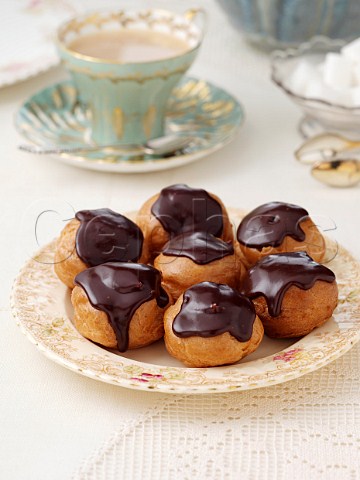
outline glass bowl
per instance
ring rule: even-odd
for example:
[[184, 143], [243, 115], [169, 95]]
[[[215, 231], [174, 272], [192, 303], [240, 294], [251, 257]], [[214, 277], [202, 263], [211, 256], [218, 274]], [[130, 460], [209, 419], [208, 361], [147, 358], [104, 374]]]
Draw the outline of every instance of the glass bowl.
[[323, 35], [328, 37], [349, 40], [360, 36], [360, 0], [232, 0], [217, 0], [227, 12], [231, 22], [236, 28], [240, 28], [244, 33], [247, 40], [265, 49], [284, 48], [297, 45], [317, 35]]
[[347, 42], [339, 40], [334, 40], [324, 37], [315, 37], [308, 42], [302, 44], [297, 48], [292, 48], [281, 51], [274, 51], [271, 57], [271, 77], [273, 82], [278, 85], [295, 104], [298, 105], [305, 115], [299, 125], [301, 133], [306, 137], [325, 131], [345, 132], [359, 137], [360, 127], [360, 106], [348, 107], [317, 98], [313, 98], [302, 96], [292, 91], [287, 82], [299, 61], [305, 60], [314, 64], [320, 64], [324, 59], [326, 54], [330, 52], [338, 52]]

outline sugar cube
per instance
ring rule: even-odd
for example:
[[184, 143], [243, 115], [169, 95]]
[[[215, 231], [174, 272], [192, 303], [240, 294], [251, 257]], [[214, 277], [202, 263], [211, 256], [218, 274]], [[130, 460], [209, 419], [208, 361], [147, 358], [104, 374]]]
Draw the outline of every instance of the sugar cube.
[[324, 61], [316, 64], [310, 60], [299, 60], [288, 77], [287, 86], [294, 93], [309, 99], [319, 99], [337, 105], [341, 105], [347, 107], [353, 107], [360, 106], [360, 38], [343, 47], [340, 53], [330, 53], [326, 54]]
[[336, 89], [327, 85], [322, 81], [319, 81], [309, 84], [306, 90], [306, 97], [312, 99], [318, 99], [323, 100], [332, 104], [348, 106], [351, 106], [352, 102], [352, 97], [349, 89]]
[[352, 78], [353, 62], [348, 58], [336, 53], [328, 53], [325, 58], [324, 67], [323, 73], [324, 83], [334, 88], [350, 88], [352, 85]]
[[295, 93], [301, 95], [305, 95], [306, 90], [309, 83], [313, 83], [314, 81], [319, 80], [320, 76], [315, 67], [306, 61], [300, 61], [294, 69], [288, 81], [288, 88]]
[[342, 55], [352, 61], [356, 62], [360, 62], [360, 37], [344, 46], [341, 50]]
[[320, 99], [325, 100], [326, 94], [326, 87], [321, 79], [317, 79], [316, 81], [309, 82], [309, 83], [306, 88], [305, 92], [305, 96], [308, 98], [315, 99]]

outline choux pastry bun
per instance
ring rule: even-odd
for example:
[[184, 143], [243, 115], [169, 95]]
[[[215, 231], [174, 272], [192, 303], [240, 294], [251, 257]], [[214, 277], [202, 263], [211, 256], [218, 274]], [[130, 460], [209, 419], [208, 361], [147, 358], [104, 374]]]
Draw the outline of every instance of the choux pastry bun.
[[306, 335], [316, 327], [321, 325], [329, 319], [337, 305], [338, 299], [338, 289], [334, 273], [326, 267], [313, 261], [306, 252], [295, 252], [270, 255], [263, 258], [248, 271], [243, 283], [242, 292], [253, 300], [256, 311], [264, 326], [265, 332], [268, 336], [276, 338], [296, 337]]
[[247, 298], [228, 286], [209, 282], [203, 282], [189, 288], [179, 298], [175, 304], [167, 309], [164, 316], [165, 336], [166, 347], [169, 353], [189, 367], [208, 367], [234, 363], [255, 350], [263, 339], [263, 326], [256, 314], [252, 302]]
[[143, 235], [139, 227], [128, 218], [107, 208], [93, 210], [85, 210], [77, 212], [74, 218], [63, 229], [56, 244], [54, 269], [60, 280], [70, 288], [74, 288], [74, 279], [77, 274], [89, 267], [96, 266], [105, 262], [118, 261], [147, 262], [146, 256], [143, 252]]
[[198, 283], [205, 281], [209, 281], [217, 283], [226, 284], [234, 288], [238, 286], [238, 281], [245, 269], [238, 258], [235, 254], [233, 246], [231, 242], [226, 242], [209, 234], [202, 232], [197, 232], [193, 233], [189, 232], [173, 238], [165, 245], [161, 254], [154, 259], [154, 266], [162, 273], [162, 284], [175, 300], [188, 288]]
[[238, 228], [237, 233], [238, 246], [243, 261], [247, 268], [253, 265], [262, 258], [270, 254], [301, 251], [306, 251], [315, 261], [319, 262], [323, 259], [325, 252], [325, 242], [323, 237], [305, 209], [296, 205], [280, 202], [270, 202], [256, 208], [243, 218]]
[[139, 210], [136, 221], [143, 232], [150, 251], [154, 257], [158, 255], [169, 239], [186, 232], [202, 231], [228, 241], [233, 241], [233, 229], [224, 205], [218, 197], [201, 189], [192, 188], [182, 184], [176, 184], [163, 189], [160, 193], [153, 196]]
[[169, 304], [169, 297], [161, 285], [161, 277], [159, 272], [151, 266], [134, 263], [120, 263], [112, 262], [90, 268], [79, 273], [75, 280], [76, 285], [72, 292], [71, 299], [74, 309], [74, 325], [83, 336], [105, 347], [116, 348], [121, 352], [150, 344], [161, 338], [164, 332], [163, 323], [164, 308]]

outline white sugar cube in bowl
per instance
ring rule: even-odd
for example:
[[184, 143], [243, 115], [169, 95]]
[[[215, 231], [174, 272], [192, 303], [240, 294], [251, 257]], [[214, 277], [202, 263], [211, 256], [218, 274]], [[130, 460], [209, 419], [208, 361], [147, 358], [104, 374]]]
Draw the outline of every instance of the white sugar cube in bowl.
[[359, 62], [360, 60], [360, 38], [359, 38], [355, 40], [346, 45], [342, 48], [342, 54], [347, 58], [355, 62]]
[[324, 83], [331, 87], [335, 89], [346, 89], [351, 88], [352, 84], [352, 80], [353, 62], [348, 58], [347, 58], [339, 53], [328, 52], [325, 56], [324, 62], [322, 63], [323, 67], [323, 79]]
[[308, 122], [316, 122], [323, 129], [335, 131], [360, 132], [360, 38], [347, 45], [342, 40], [332, 40], [325, 37], [314, 37], [311, 41], [303, 44], [297, 48], [274, 52], [272, 56], [272, 80], [301, 108]]

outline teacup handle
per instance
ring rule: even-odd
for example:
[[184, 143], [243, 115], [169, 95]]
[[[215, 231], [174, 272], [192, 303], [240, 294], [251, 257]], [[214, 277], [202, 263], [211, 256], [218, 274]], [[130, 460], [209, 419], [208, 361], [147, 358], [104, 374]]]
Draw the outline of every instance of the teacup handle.
[[207, 20], [207, 14], [206, 12], [203, 8], [199, 7], [197, 8], [192, 8], [185, 11], [183, 15], [189, 22], [193, 22], [197, 17], [201, 22], [200, 27], [203, 33], [204, 31], [206, 26]]

